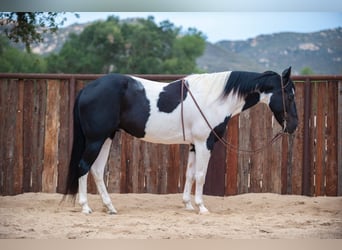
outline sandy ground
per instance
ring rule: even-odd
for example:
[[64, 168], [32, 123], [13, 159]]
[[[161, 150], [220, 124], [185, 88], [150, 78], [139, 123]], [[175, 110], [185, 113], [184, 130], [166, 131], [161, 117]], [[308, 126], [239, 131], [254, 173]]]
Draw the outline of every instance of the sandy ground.
[[112, 201], [119, 213], [115, 215], [109, 215], [104, 212], [99, 195], [89, 195], [89, 203], [94, 211], [91, 215], [80, 214], [80, 207], [69, 202], [59, 205], [63, 195], [57, 194], [35, 193], [27, 193], [21, 195], [0, 197], [0, 238], [67, 239], [92, 238], [129, 239], [248, 239], [256, 238], [308, 239], [342, 239], [342, 197], [314, 197], [292, 196], [272, 194], [249, 194], [227, 197], [219, 197], [205, 196], [204, 199], [211, 213], [207, 215], [199, 215], [197, 211], [186, 211], [183, 206], [180, 194], [163, 195], [143, 194], [111, 194]]

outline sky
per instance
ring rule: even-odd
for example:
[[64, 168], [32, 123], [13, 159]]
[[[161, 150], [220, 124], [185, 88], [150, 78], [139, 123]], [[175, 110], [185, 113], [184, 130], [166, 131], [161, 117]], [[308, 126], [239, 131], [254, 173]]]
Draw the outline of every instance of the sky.
[[76, 12], [81, 16], [77, 19], [74, 14], [68, 12], [65, 16], [68, 20], [63, 24], [66, 26], [75, 23], [83, 23], [96, 20], [104, 20], [110, 15], [114, 15], [122, 19], [133, 17], [141, 17], [145, 18], [149, 16], [154, 16], [156, 24], [162, 21], [168, 20], [178, 27], [182, 27], [185, 31], [188, 27], [193, 27], [205, 34], [209, 42], [217, 42], [221, 40], [245, 40], [263, 34], [269, 34], [283, 32], [299, 32], [303, 33], [319, 31], [325, 29], [329, 29], [342, 27], [342, 12]]

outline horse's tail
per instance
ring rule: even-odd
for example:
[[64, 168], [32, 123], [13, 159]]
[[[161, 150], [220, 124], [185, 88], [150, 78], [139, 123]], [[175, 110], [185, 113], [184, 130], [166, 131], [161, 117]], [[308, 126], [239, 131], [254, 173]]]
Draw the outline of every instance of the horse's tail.
[[79, 100], [81, 92], [80, 92], [77, 97], [75, 101], [73, 112], [74, 119], [73, 138], [73, 143], [67, 179], [67, 183], [66, 188], [64, 194], [67, 195], [69, 194], [75, 196], [78, 191], [79, 181], [78, 183], [79, 175], [79, 164], [83, 154], [85, 150], [86, 139], [81, 126], [79, 112]]

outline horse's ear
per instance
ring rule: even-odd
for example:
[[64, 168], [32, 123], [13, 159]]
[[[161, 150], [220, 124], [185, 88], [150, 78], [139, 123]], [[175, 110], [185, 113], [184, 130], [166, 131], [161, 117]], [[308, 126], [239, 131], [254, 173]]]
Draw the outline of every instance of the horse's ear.
[[291, 73], [291, 65], [289, 68], [285, 69], [282, 73], [282, 77], [285, 83], [287, 83], [289, 81]]

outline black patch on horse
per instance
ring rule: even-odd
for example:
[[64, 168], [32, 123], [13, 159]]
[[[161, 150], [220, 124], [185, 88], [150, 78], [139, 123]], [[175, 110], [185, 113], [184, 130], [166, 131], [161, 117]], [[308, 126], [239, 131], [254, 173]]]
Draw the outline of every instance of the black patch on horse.
[[242, 111], [243, 111], [253, 106], [259, 102], [260, 100], [260, 94], [258, 92], [255, 92], [248, 94], [245, 99], [245, 103], [242, 109]]
[[258, 91], [267, 93], [272, 91], [275, 86], [273, 85], [278, 82], [280, 83], [280, 76], [276, 72], [268, 71], [261, 73], [250, 72], [238, 71], [232, 71], [229, 77], [225, 86], [223, 96], [225, 97], [229, 95], [233, 90], [233, 93], [245, 98], [250, 93]]
[[195, 147], [195, 145], [194, 144], [190, 144], [190, 150], [188, 151], [192, 152], [196, 152]]
[[[219, 137], [222, 138], [225, 132], [227, 124], [231, 117], [232, 116], [229, 116], [225, 118], [224, 121], [215, 127], [214, 130]], [[214, 145], [218, 139], [214, 133], [212, 132], [210, 132], [210, 134], [208, 138], [206, 143], [207, 147], [208, 150], [212, 151], [214, 147]]]
[[[174, 111], [181, 102], [181, 96], [182, 80], [178, 80], [171, 83], [164, 87], [162, 92], [160, 93], [159, 98], [157, 104], [157, 106], [160, 112], [170, 113]], [[187, 95], [187, 90], [184, 86], [183, 91], [183, 100], [185, 100]]]
[[150, 103], [147, 98], [145, 89], [143, 85], [138, 81], [130, 77], [129, 80], [125, 86], [124, 94], [122, 100], [121, 107], [120, 124], [120, 128], [121, 128], [130, 134], [138, 138], [143, 138], [145, 135], [146, 124], [148, 119], [150, 115]]

